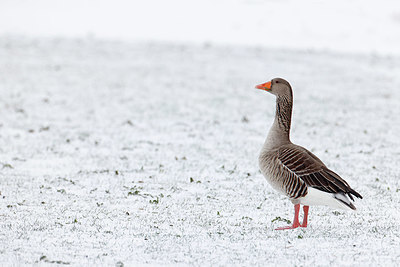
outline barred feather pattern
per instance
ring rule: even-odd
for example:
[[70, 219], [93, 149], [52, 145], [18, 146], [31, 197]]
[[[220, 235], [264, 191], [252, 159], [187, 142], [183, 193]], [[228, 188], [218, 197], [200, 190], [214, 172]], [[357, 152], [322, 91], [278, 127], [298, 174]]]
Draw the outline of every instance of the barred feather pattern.
[[278, 157], [279, 161], [298, 177], [306, 183], [306, 185], [329, 193], [343, 193], [348, 195], [350, 199], [354, 201], [353, 195], [359, 198], [363, 197], [350, 187], [348, 183], [337, 174], [325, 166], [320, 159], [319, 159], [313, 154], [304, 148], [296, 145], [291, 144], [280, 148], [278, 152]]
[[268, 181], [274, 189], [289, 197], [289, 198], [296, 199], [307, 195], [307, 187], [306, 183], [302, 180], [293, 172], [289, 169], [283, 164], [281, 162], [277, 156], [277, 151], [265, 151], [265, 153], [261, 153], [259, 159], [259, 164], [262, 172]]
[[283, 95], [276, 98], [276, 116], [278, 120], [280, 126], [283, 128], [284, 132], [289, 133], [291, 124], [292, 106], [293, 106], [292, 101], [292, 96], [290, 95]]
[[305, 148], [292, 144], [289, 137], [290, 132], [292, 109], [292, 91], [290, 85], [286, 82], [289, 90], [277, 95], [275, 121], [272, 127], [259, 157], [259, 165], [263, 174], [274, 189], [286, 195], [293, 200], [306, 196], [308, 192], [308, 186], [325, 192], [338, 194], [347, 194], [351, 200], [355, 201], [353, 197], [363, 198], [360, 194], [351, 188], [346, 181], [342, 179], [339, 175], [327, 168], [321, 160]]
[[362, 197], [360, 194], [351, 188], [346, 181], [342, 179], [339, 175], [329, 169], [313, 154], [304, 148], [293, 144], [288, 144], [274, 150], [262, 152], [259, 159], [262, 171], [266, 176], [267, 180], [277, 189], [292, 199], [296, 199], [307, 195], [307, 188], [308, 186], [330, 193], [342, 193], [346, 194], [354, 201], [353, 195], [361, 199]]

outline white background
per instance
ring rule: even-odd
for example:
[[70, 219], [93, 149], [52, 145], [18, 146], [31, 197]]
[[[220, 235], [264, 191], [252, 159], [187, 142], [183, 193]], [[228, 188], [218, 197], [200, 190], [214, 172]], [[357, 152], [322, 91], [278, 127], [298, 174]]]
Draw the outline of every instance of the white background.
[[102, 38], [108, 37], [126, 40], [159, 40], [175, 42], [201, 42], [259, 45], [270, 47], [286, 47], [299, 49], [324, 49], [355, 52], [380, 53], [391, 53], [400, 54], [400, 2], [395, 0], [370, 1], [356, 0], [341, 0], [333, 1], [311, 0], [302, 1], [288, 0], [233, 0], [199, 1], [169, 0], [128, 1], [120, 0], [111, 1], [101, 0], [97, 1], [83, 0], [58, 1], [44, 0], [1, 0], [0, 5], [0, 34], [5, 33], [50, 36], [83, 36], [90, 35]]

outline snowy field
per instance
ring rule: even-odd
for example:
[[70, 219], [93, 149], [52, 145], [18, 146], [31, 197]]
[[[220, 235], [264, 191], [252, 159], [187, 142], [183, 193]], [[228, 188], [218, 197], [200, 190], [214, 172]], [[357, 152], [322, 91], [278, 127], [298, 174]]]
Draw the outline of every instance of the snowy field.
[[[81, 266], [191, 265], [220, 266], [243, 265], [274, 266], [397, 266], [400, 261], [400, 136], [400, 2], [396, 0], [301, 0], [147, 0], [0, 0], [0, 266], [41, 265], [55, 264]], [[309, 228], [286, 231], [273, 231], [293, 219], [293, 206], [286, 198], [277, 194], [267, 183], [258, 169], [258, 154], [273, 120], [275, 105], [274, 96], [253, 87], [275, 77], [287, 78], [294, 90], [294, 112], [292, 126], [292, 141], [311, 150], [365, 198], [355, 202], [357, 212], [346, 212], [323, 207], [310, 207]]]
[[[399, 224], [400, 182], [399, 166], [400, 150], [400, 58], [395, 56], [354, 55], [310, 50], [214, 45], [183, 45], [160, 42], [122, 42], [93, 39], [34, 38], [3, 36], [0, 43], [0, 264], [8, 265], [57, 263], [75, 265], [134, 265], [139, 264], [162, 265], [280, 265], [289, 266], [334, 265], [397, 265], [400, 260], [400, 228]], [[365, 199], [356, 201], [357, 212], [336, 211], [325, 207], [310, 207], [310, 227], [289, 231], [273, 231], [293, 218], [293, 207], [287, 199], [277, 194], [266, 182], [258, 170], [257, 156], [274, 117], [274, 97], [253, 87], [257, 85], [277, 76], [283, 77], [291, 82], [294, 90], [294, 109], [292, 141], [308, 148], [350, 183]]]

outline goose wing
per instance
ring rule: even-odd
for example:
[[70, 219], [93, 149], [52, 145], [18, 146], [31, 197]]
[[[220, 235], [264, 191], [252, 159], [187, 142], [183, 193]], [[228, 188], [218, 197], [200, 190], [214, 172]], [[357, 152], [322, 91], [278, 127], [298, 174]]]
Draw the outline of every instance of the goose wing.
[[[292, 174], [292, 179], [298, 179], [305, 183], [306, 185], [328, 193], [343, 193], [348, 195], [354, 201], [353, 195], [359, 198], [363, 197], [350, 187], [347, 182], [334, 172], [327, 168], [321, 160], [309, 151], [302, 147], [291, 144], [291, 145], [281, 147], [278, 151], [278, 159], [280, 163], [288, 172]], [[297, 196], [296, 192], [292, 192], [291, 196]], [[295, 189], [291, 190], [286, 191], [295, 191]]]

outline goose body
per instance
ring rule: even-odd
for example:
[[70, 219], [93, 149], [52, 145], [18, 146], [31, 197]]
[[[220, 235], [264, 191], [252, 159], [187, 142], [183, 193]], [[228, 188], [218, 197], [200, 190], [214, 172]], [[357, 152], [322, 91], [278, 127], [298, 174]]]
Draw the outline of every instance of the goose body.
[[[276, 78], [271, 81], [257, 86], [256, 88], [268, 91], [276, 96], [276, 110], [275, 119], [260, 153], [259, 158], [259, 165], [261, 172], [274, 189], [287, 196], [291, 200], [295, 207], [295, 218], [292, 226], [279, 228], [277, 229], [291, 229], [299, 227], [307, 227], [308, 210], [310, 205], [326, 205], [334, 208], [349, 209], [355, 210], [356, 209], [352, 202], [354, 200], [353, 196], [360, 198], [363, 197], [350, 187], [348, 183], [337, 174], [331, 170], [315, 155], [303, 147], [293, 144], [290, 140], [290, 130], [293, 100], [293, 96], [291, 87], [289, 83], [283, 79]], [[300, 204], [304, 205], [304, 217], [302, 225], [298, 220]]]

